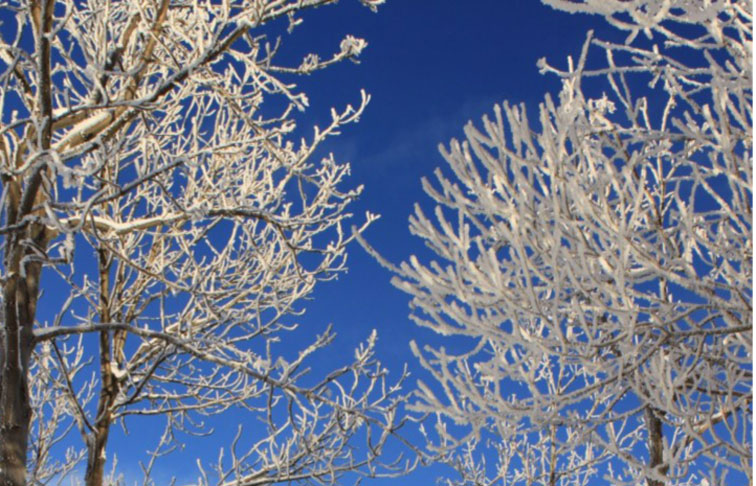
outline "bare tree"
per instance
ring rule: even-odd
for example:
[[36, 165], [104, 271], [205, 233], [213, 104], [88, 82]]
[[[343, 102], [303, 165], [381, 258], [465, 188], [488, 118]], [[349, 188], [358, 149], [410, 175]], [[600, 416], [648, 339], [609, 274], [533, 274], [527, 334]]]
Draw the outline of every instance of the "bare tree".
[[[155, 459], [174, 446], [174, 431], [192, 429], [192, 417], [220, 413], [232, 406], [244, 407], [262, 419], [251, 444], [236, 441], [213, 474], [202, 473], [201, 483], [250, 485], [294, 481], [329, 482], [352, 470], [374, 475], [395, 469], [381, 469], [377, 461], [386, 440], [400, 425], [396, 416], [400, 378], [388, 384], [385, 371], [373, 358], [374, 335], [356, 352], [352, 361], [320, 378], [307, 376], [311, 356], [334, 339], [330, 329], [301, 350], [278, 349], [296, 325], [284, 316], [296, 314], [317, 281], [332, 279], [345, 268], [345, 247], [353, 237], [342, 230], [349, 204], [362, 189], [341, 189], [350, 166], [312, 157], [321, 142], [358, 118], [369, 99], [364, 93], [359, 107], [332, 111], [332, 122], [309, 135], [296, 127], [296, 112], [306, 109], [308, 101], [291, 80], [343, 60], [355, 60], [366, 42], [348, 35], [330, 57], [308, 52], [294, 67], [276, 61], [280, 43], [303, 20], [296, 14], [334, 0], [245, 0], [188, 2], [169, 0], [10, 0], [2, 2], [0, 167], [2, 182], [2, 366], [0, 385], [0, 485], [43, 484], [71, 472], [79, 460], [86, 463], [85, 483], [103, 485], [109, 433], [114, 422], [138, 415], [164, 415], [167, 427], [145, 468], [147, 485]], [[71, 429], [79, 431], [86, 447], [79, 451], [61, 439]], [[381, 0], [360, 0], [373, 11]], [[55, 454], [56, 447], [67, 448], [65, 455]], [[359, 232], [375, 218], [369, 214]]]
[[562, 71], [541, 60], [541, 71], [559, 76], [563, 84], [557, 100], [547, 95], [538, 108], [538, 128], [529, 122], [527, 108], [505, 103], [478, 127], [466, 125], [464, 143], [454, 141], [441, 151], [451, 173], [438, 169], [435, 184], [424, 180], [422, 186], [436, 204], [432, 219], [418, 205], [409, 230], [422, 239], [439, 260], [425, 263], [414, 256], [397, 268], [394, 284], [412, 296], [413, 321], [451, 338], [447, 348], [413, 345], [413, 351], [436, 383], [420, 386], [414, 408], [438, 417], [435, 431], [426, 430], [431, 450], [461, 473], [448, 484], [565, 485], [629, 484], [752, 484], [752, 149], [752, 3], [747, 1], [545, 0], [547, 4], [566, 11], [598, 14], [627, 35], [624, 43], [598, 40], [589, 34], [578, 60]]

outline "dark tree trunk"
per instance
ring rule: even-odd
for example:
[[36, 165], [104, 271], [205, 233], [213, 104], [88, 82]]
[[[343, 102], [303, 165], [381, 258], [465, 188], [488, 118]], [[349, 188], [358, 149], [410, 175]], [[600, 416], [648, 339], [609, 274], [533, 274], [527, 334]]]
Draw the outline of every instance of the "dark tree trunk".
[[[28, 377], [29, 364], [34, 345], [33, 329], [36, 313], [42, 262], [51, 236], [43, 224], [28, 222], [5, 236], [4, 270], [6, 279], [2, 288], [3, 307], [2, 314], [3, 332], [0, 355], [0, 486], [24, 486], [26, 482], [26, 455], [31, 417]], [[31, 24], [35, 43], [34, 57], [38, 73], [35, 113], [39, 121], [38, 125], [32, 125], [25, 134], [24, 144], [30, 152], [19, 152], [15, 161], [16, 167], [24, 166], [22, 157], [31, 153], [43, 154], [50, 149], [52, 126], [51, 62], [51, 33], [55, 3], [51, 0], [33, 0], [29, 3]], [[42, 187], [44, 166], [36, 166], [31, 173], [3, 177], [5, 223], [9, 227], [40, 211], [40, 202], [49, 196]]]
[[25, 485], [26, 463], [26, 451], [31, 414], [26, 369], [28, 369], [28, 357], [31, 351], [31, 344], [28, 338], [30, 323], [23, 320], [25, 312], [18, 312], [24, 304], [23, 287], [19, 275], [9, 276], [3, 288], [4, 298], [3, 320], [4, 326], [4, 334], [2, 372], [2, 392], [0, 398], [0, 482], [1, 486], [21, 486]]
[[[112, 424], [112, 407], [120, 390], [121, 385], [113, 372], [112, 366], [123, 363], [123, 348], [125, 341], [125, 334], [121, 331], [115, 331], [111, 342], [111, 332], [101, 330], [99, 339], [101, 387], [98, 401], [97, 414], [93, 431], [87, 439], [88, 453], [85, 480], [85, 486], [102, 486], [104, 482], [104, 472], [106, 461], [106, 450], [110, 428]], [[106, 323], [111, 321], [110, 282], [110, 273], [112, 258], [105, 250], [98, 250], [98, 257], [100, 296], [99, 307], [100, 321]]]
[[[28, 373], [30, 360], [34, 345], [33, 331], [39, 288], [39, 278], [41, 271], [41, 263], [37, 261], [23, 263], [23, 258], [29, 256], [16, 237], [7, 243], [10, 247], [6, 254], [6, 265], [8, 276], [3, 286], [3, 304], [2, 315], [3, 323], [0, 382], [0, 486], [21, 486], [25, 485], [26, 465], [26, 454], [31, 416], [31, 412], [28, 384]], [[32, 226], [29, 231], [21, 233], [42, 248], [46, 245], [45, 232], [43, 228]], [[22, 264], [24, 272], [20, 271]]]
[[106, 461], [106, 456], [105, 452], [108, 439], [110, 424], [103, 421], [97, 423], [94, 431], [89, 439], [88, 448], [87, 468], [85, 475], [85, 486], [101, 486], [104, 481], [104, 468]]
[[[649, 461], [648, 466], [659, 475], [666, 475], [668, 468], [662, 465], [664, 460], [663, 457], [664, 448], [663, 439], [663, 424], [658, 415], [658, 411], [648, 406], [645, 411], [645, 419], [648, 436]], [[655, 477], [647, 477], [647, 486], [664, 486], [664, 480], [655, 479]]]

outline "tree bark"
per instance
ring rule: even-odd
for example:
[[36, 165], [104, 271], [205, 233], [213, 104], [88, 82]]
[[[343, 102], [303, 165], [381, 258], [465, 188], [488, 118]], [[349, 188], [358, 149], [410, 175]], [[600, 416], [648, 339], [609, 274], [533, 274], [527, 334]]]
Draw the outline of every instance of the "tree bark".
[[[102, 486], [104, 482], [104, 470], [106, 462], [106, 450], [110, 428], [112, 424], [112, 407], [119, 393], [121, 384], [114, 374], [112, 366], [118, 364], [123, 364], [123, 347], [125, 343], [125, 335], [123, 331], [114, 331], [113, 339], [111, 347], [111, 332], [101, 330], [99, 339], [100, 351], [100, 366], [101, 384], [94, 430], [87, 439], [88, 453], [85, 486]], [[100, 321], [106, 323], [111, 321], [111, 312], [110, 291], [111, 285], [110, 271], [112, 263], [112, 257], [105, 250], [99, 249], [98, 254], [100, 296], [99, 307]]]
[[25, 369], [28, 369], [28, 357], [31, 351], [27, 336], [28, 323], [23, 321], [19, 308], [23, 303], [21, 279], [18, 275], [11, 275], [3, 286], [4, 307], [3, 311], [4, 331], [2, 374], [2, 392], [0, 396], [0, 482], [1, 486], [21, 486], [25, 485], [26, 463], [26, 451], [31, 413], [27, 377]]
[[[649, 468], [659, 475], [665, 476], [669, 467], [662, 466], [664, 460], [663, 457], [664, 446], [663, 441], [663, 424], [658, 415], [658, 411], [650, 406], [645, 409], [645, 417], [646, 427], [648, 432]], [[665, 481], [649, 476], [647, 479], [647, 486], [664, 486]]]
[[[30, 360], [34, 345], [33, 329], [39, 292], [39, 280], [50, 235], [44, 226], [33, 221], [6, 235], [4, 260], [5, 280], [2, 288], [3, 306], [2, 313], [4, 332], [0, 353], [2, 359], [0, 375], [0, 486], [24, 486], [26, 482], [26, 455], [32, 411], [29, 397], [28, 374]], [[15, 162], [17, 167], [23, 166], [23, 156], [32, 153], [43, 153], [50, 149], [52, 122], [51, 66], [51, 47], [49, 35], [52, 25], [55, 2], [51, 0], [34, 0], [29, 4], [34, 41], [34, 50], [38, 74], [35, 111], [41, 123], [26, 130], [24, 143], [26, 150], [18, 151]], [[3, 185], [6, 190], [6, 208], [5, 221], [8, 227], [20, 222], [27, 216], [40, 211], [40, 201], [48, 196], [42, 186], [44, 166], [38, 166], [29, 174], [3, 177]]]
[[25, 486], [26, 466], [26, 454], [30, 423], [32, 414], [28, 386], [28, 373], [30, 360], [34, 344], [33, 329], [39, 290], [39, 278], [42, 266], [39, 261], [31, 261], [24, 263], [23, 259], [30, 256], [28, 251], [20, 241], [20, 237], [25, 236], [36, 246], [44, 248], [47, 242], [44, 228], [31, 224], [29, 230], [9, 237], [6, 265], [8, 276], [2, 288], [4, 305], [2, 310], [3, 330], [1, 356], [2, 369], [0, 376], [0, 486]]

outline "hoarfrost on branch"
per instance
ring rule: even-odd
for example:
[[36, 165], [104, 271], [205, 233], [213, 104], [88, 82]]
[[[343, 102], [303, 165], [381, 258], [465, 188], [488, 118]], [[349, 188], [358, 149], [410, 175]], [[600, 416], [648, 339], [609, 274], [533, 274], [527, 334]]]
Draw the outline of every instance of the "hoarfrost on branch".
[[588, 36], [580, 56], [563, 70], [541, 61], [542, 72], [562, 78], [559, 97], [546, 96], [536, 112], [508, 102], [494, 108], [493, 116], [465, 127], [465, 140], [440, 149], [448, 165], [422, 186], [437, 206], [430, 216], [419, 205], [410, 220], [410, 231], [424, 240], [437, 259], [425, 263], [414, 256], [395, 270], [394, 284], [411, 295], [414, 321], [456, 341], [446, 348], [413, 344], [414, 352], [436, 383], [420, 386], [414, 408], [437, 418], [436, 431], [426, 428], [429, 450], [460, 472], [448, 484], [565, 485], [621, 484], [678, 485], [752, 483], [752, 302], [752, 105], [752, 2], [743, 1], [630, 0], [544, 0], [562, 11], [599, 14], [623, 32], [624, 41], [610, 42]]
[[[350, 472], [371, 475], [394, 474], [408, 465], [381, 458], [385, 441], [399, 429], [400, 375], [391, 382], [373, 355], [375, 336], [341, 367], [319, 378], [311, 375], [308, 362], [334, 339], [330, 328], [300, 350], [282, 348], [296, 329], [293, 319], [317, 282], [334, 278], [345, 269], [345, 248], [355, 235], [344, 230], [349, 205], [362, 191], [343, 187], [350, 167], [329, 156], [314, 160], [320, 143], [359, 118], [370, 97], [363, 92], [357, 105], [332, 110], [329, 124], [304, 131], [295, 122], [310, 100], [292, 81], [346, 59], [355, 61], [367, 42], [349, 35], [330, 54], [301, 52], [298, 59], [281, 60], [280, 46], [294, 39], [304, 11], [336, 2], [329, 0], [236, 0], [187, 2], [171, 0], [1, 1], [3, 27], [0, 42], [0, 176], [2, 183], [0, 230], [3, 321], [1, 350], [0, 413], [0, 484], [17, 486], [57, 481], [81, 467], [88, 486], [116, 482], [119, 473], [115, 459], [106, 466], [108, 438], [112, 425], [138, 423], [138, 416], [163, 416], [167, 428], [143, 466], [147, 485], [158, 458], [179, 446], [181, 434], [204, 434], [210, 430], [201, 419], [235, 407], [248, 410], [256, 420], [220, 455], [215, 470], [200, 469], [199, 483], [249, 485], [291, 481], [329, 483]], [[77, 430], [84, 446], [65, 449]], [[356, 231], [361, 232], [375, 217], [369, 213]], [[374, 11], [381, 0], [360, 0]]]

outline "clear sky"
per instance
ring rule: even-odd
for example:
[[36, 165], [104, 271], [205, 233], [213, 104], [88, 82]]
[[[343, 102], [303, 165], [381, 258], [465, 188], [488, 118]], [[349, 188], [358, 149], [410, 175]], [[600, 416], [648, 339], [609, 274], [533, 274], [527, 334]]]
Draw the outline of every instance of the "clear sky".
[[[447, 0], [389, 0], [375, 15], [355, 1], [344, 1], [334, 8], [324, 8], [307, 17], [297, 39], [314, 37], [314, 42], [327, 53], [346, 32], [365, 38], [369, 44], [358, 66], [347, 63], [315, 74], [300, 84], [310, 93], [312, 107], [307, 116], [328, 116], [322, 104], [356, 102], [361, 87], [371, 94], [372, 100], [359, 124], [349, 127], [328, 146], [338, 160], [352, 162], [352, 184], [366, 186], [362, 197], [353, 207], [358, 222], [366, 210], [382, 215], [365, 233], [367, 241], [395, 264], [423, 250], [422, 243], [408, 232], [408, 218], [416, 201], [427, 206], [430, 202], [421, 189], [421, 177], [431, 177], [435, 168], [445, 165], [437, 146], [461, 135], [464, 125], [492, 112], [493, 105], [506, 100], [535, 108], [547, 91], [554, 94], [560, 85], [555, 77], [540, 75], [535, 62], [544, 56], [558, 66], [566, 66], [567, 55], [577, 56], [588, 29], [600, 27], [592, 17], [571, 15], [556, 11], [535, 0], [478, 0], [467, 2]], [[412, 362], [408, 340], [428, 338], [408, 318], [407, 297], [389, 283], [390, 275], [357, 245], [350, 252], [349, 274], [319, 287], [302, 321], [308, 325], [332, 322], [337, 332], [352, 345], [377, 327], [383, 356], [392, 363]]]
[[[309, 94], [312, 105], [306, 116], [326, 120], [328, 106], [357, 102], [361, 87], [371, 94], [372, 100], [359, 124], [349, 127], [327, 147], [338, 161], [352, 162], [351, 184], [366, 186], [362, 198], [352, 207], [358, 223], [366, 210], [382, 215], [365, 233], [365, 238], [390, 261], [398, 263], [424, 251], [422, 243], [408, 232], [408, 218], [416, 201], [428, 207], [430, 202], [421, 189], [421, 177], [431, 177], [435, 168], [444, 165], [437, 146], [461, 135], [464, 124], [491, 112], [494, 104], [507, 100], [536, 107], [546, 92], [556, 93], [560, 84], [555, 77], [540, 75], [535, 62], [545, 56], [554, 64], [565, 67], [568, 54], [577, 57], [589, 28], [607, 31], [597, 18], [555, 11], [536, 0], [389, 0], [375, 15], [354, 0], [342, 1], [335, 7], [324, 8], [304, 16], [305, 22], [290, 40], [294, 43], [305, 38], [312, 43], [311, 51], [331, 52], [346, 33], [365, 38], [369, 42], [359, 65], [346, 63], [315, 74], [299, 83]], [[334, 282], [320, 284], [299, 323], [318, 331], [331, 322], [339, 336], [333, 353], [321, 355], [324, 368], [342, 365], [354, 348], [374, 327], [379, 331], [378, 357], [397, 375], [406, 362], [412, 374], [409, 385], [422, 376], [408, 345], [411, 338], [421, 343], [440, 339], [409, 321], [408, 297], [390, 284], [391, 275], [355, 244], [350, 253], [349, 272]], [[399, 480], [364, 480], [366, 485], [433, 485], [447, 469], [437, 466], [421, 469]]]

